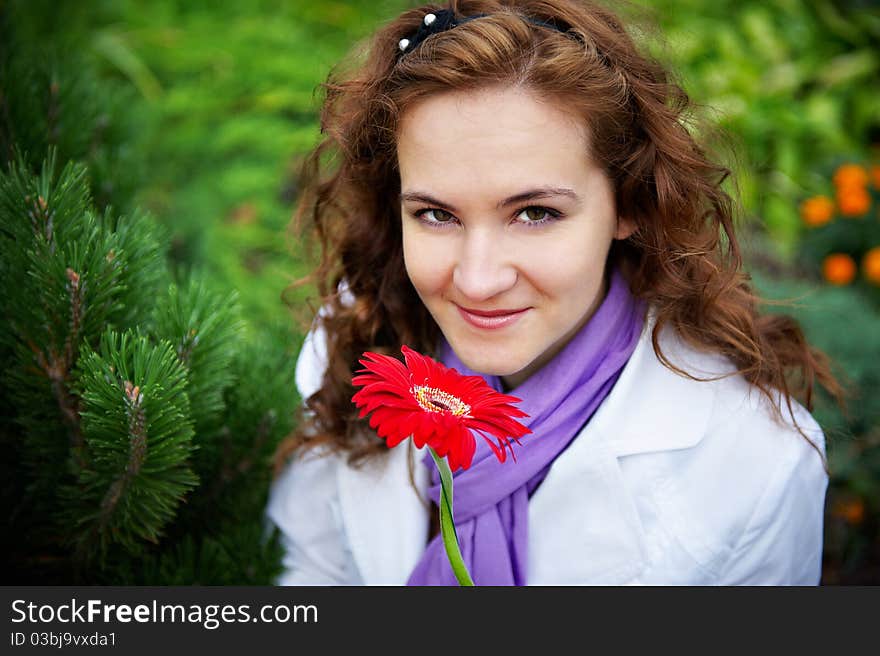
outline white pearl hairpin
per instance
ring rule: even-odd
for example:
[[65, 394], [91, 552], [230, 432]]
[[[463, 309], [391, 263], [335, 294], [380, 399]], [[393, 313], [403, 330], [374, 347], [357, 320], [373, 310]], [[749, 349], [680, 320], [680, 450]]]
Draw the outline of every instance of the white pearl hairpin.
[[[432, 25], [436, 20], [437, 16], [433, 13], [429, 13], [424, 16], [423, 20], [425, 27]], [[409, 46], [411, 42], [409, 39], [404, 38], [399, 41], [399, 49], [404, 52]]]

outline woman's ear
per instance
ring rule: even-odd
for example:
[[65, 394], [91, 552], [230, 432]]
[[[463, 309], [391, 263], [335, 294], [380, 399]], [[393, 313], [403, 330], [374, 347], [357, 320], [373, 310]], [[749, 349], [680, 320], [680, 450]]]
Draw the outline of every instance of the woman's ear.
[[614, 239], [621, 240], [625, 239], [632, 235], [635, 231], [637, 226], [634, 220], [628, 217], [619, 216], [617, 222], [617, 227], [614, 235]]

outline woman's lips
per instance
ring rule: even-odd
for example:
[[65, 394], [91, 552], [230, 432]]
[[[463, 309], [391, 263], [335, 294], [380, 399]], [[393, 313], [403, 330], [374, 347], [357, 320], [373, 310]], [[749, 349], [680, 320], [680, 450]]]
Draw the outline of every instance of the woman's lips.
[[517, 310], [502, 310], [487, 312], [471, 310], [466, 310], [460, 306], [456, 306], [463, 319], [470, 324], [476, 327], [484, 329], [498, 329], [506, 327], [516, 322], [529, 308], [525, 308]]

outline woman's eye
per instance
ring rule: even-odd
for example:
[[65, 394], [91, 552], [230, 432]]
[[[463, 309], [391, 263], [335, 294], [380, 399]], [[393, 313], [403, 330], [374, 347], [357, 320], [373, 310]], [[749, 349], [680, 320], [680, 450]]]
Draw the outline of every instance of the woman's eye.
[[[539, 206], [529, 206], [520, 210], [517, 215], [518, 222], [527, 226], [541, 226], [549, 223], [560, 217], [560, 213], [548, 208]], [[445, 226], [451, 224], [456, 220], [455, 216], [444, 210], [437, 208], [424, 208], [415, 212], [414, 216], [427, 225], [436, 227]]]
[[430, 224], [445, 224], [450, 222], [455, 219], [450, 213], [438, 208], [418, 210], [415, 215]]
[[521, 210], [518, 216], [526, 218], [522, 222], [526, 224], [543, 224], [553, 220], [559, 216], [556, 212], [547, 208], [538, 206], [530, 206]]

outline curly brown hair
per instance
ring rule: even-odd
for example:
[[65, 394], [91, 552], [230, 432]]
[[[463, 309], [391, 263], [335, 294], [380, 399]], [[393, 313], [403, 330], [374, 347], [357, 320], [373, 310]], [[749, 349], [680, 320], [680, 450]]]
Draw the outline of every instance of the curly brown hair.
[[[742, 376], [766, 395], [780, 418], [784, 403], [792, 417], [792, 397], [812, 410], [817, 383], [842, 403], [843, 391], [833, 375], [827, 357], [808, 345], [796, 321], [788, 316], [759, 314], [759, 299], [749, 283], [734, 230], [733, 201], [723, 187], [730, 169], [713, 162], [686, 126], [693, 116], [693, 103], [660, 63], [639, 51], [617, 14], [586, 0], [453, 0], [448, 7], [460, 16], [487, 15], [432, 36], [403, 56], [397, 42], [415, 33], [427, 12], [447, 8], [436, 3], [408, 10], [376, 32], [367, 45], [329, 75], [321, 115], [322, 140], [302, 167], [303, 192], [293, 223], [296, 231], [318, 239], [321, 259], [313, 274], [295, 285], [316, 281], [324, 311], [317, 317], [327, 334], [328, 365], [320, 389], [307, 400], [296, 431], [281, 443], [275, 455], [276, 474], [296, 450], [322, 444], [349, 454], [352, 465], [388, 450], [355, 412], [351, 379], [364, 350], [398, 354], [403, 343], [423, 353], [433, 353], [440, 331], [408, 279], [402, 251], [396, 137], [402, 114], [417, 101], [431, 95], [500, 85], [521, 87], [552, 99], [581, 118], [589, 131], [593, 158], [602, 164], [613, 185], [619, 215], [634, 218], [638, 228], [627, 240], [615, 241], [608, 258], [622, 270], [634, 294], [648, 302], [656, 313], [652, 348], [668, 368], [693, 379], [663, 356], [657, 336], [669, 324], [692, 346], [728, 356]], [[354, 301], [342, 299], [343, 281]], [[554, 24], [556, 30], [540, 26], [536, 20]]]

